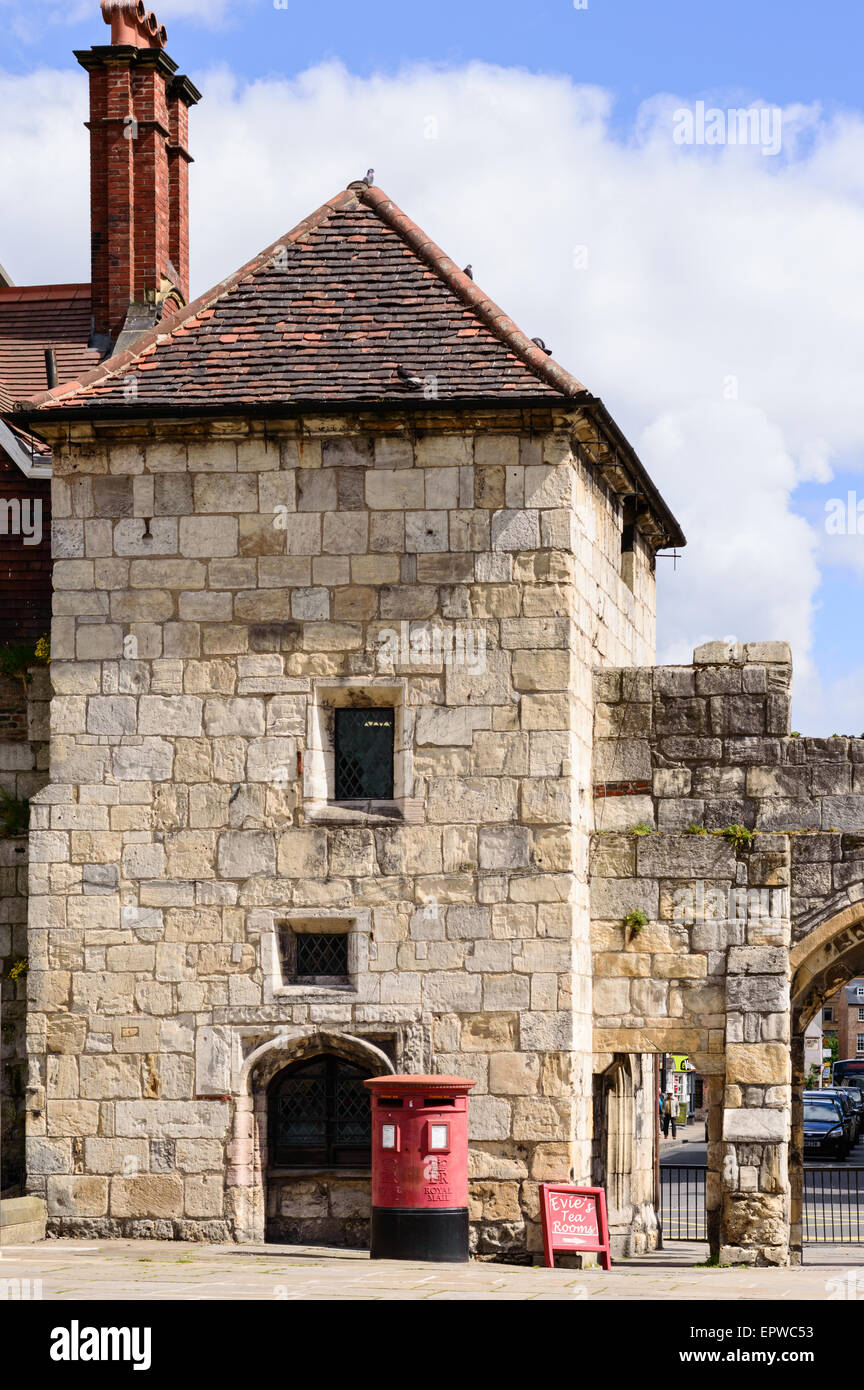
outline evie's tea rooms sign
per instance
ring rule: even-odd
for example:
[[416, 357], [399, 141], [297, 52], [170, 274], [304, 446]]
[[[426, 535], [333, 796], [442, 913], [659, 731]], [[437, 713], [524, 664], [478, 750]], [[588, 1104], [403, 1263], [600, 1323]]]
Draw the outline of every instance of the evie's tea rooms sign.
[[545, 1260], [546, 1267], [554, 1267], [554, 1251], [600, 1253], [602, 1268], [609, 1271], [611, 1265], [605, 1192], [602, 1188], [573, 1186], [566, 1184], [540, 1184], [541, 1210]]

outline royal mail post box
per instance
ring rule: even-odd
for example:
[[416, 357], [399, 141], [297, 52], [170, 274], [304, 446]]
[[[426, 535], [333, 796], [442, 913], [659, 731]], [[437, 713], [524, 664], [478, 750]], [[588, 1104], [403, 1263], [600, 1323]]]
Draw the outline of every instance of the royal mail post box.
[[468, 1093], [475, 1083], [465, 1078], [441, 1075], [385, 1075], [364, 1081], [371, 1093], [372, 1117], [372, 1195], [371, 1258], [468, 1262]]

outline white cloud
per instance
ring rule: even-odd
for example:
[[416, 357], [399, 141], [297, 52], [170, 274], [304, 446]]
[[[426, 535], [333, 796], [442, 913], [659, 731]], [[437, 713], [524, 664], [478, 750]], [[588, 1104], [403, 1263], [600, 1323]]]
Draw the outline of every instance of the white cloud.
[[[331, 63], [289, 80], [276, 77], [242, 85], [226, 70], [192, 74], [206, 98], [193, 114], [193, 273], [197, 291], [213, 284], [374, 164], [380, 185], [461, 264], [472, 261], [477, 282], [607, 403], [683, 522], [690, 544], [675, 573], [670, 560], [660, 560], [660, 659], [686, 659], [694, 643], [720, 635], [791, 640], [807, 715], [832, 724], [831, 700], [845, 709], [846, 694], [820, 688], [809, 662], [822, 529], [792, 514], [790, 497], [800, 481], [828, 479], [833, 461], [860, 455], [864, 441], [860, 386], [864, 354], [864, 120], [854, 112], [828, 117], [814, 107], [785, 111], [783, 152], [773, 159], [747, 147], [681, 148], [672, 142], [672, 114], [682, 99], [666, 95], [646, 105], [627, 140], [611, 132], [611, 94], [560, 78], [474, 64], [453, 71], [411, 66], [395, 76], [358, 78]], [[67, 74], [37, 74], [25, 79], [0, 78], [0, 103], [6, 125], [0, 151], [0, 180], [17, 195], [0, 213], [0, 258], [21, 281], [87, 277], [85, 83]], [[587, 247], [587, 268], [576, 269], [574, 247]]]

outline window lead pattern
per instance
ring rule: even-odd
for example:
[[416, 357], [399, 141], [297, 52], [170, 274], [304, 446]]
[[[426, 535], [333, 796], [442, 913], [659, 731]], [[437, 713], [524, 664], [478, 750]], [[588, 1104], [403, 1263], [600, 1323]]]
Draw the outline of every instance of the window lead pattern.
[[271, 1084], [268, 1100], [270, 1163], [278, 1167], [368, 1167], [371, 1160], [371, 1111], [369, 1095], [362, 1083], [372, 1072], [337, 1055], [325, 1054], [290, 1066], [279, 1073]]
[[362, 800], [391, 800], [394, 794], [394, 709], [339, 709], [335, 711], [335, 799], [339, 801]]

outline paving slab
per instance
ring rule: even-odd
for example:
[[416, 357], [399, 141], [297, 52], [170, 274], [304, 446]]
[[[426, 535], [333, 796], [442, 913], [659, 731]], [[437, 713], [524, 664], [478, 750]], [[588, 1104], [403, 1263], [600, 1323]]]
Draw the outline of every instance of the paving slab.
[[296, 1246], [237, 1247], [163, 1242], [110, 1241], [88, 1244], [58, 1240], [27, 1247], [11, 1247], [0, 1252], [0, 1297], [16, 1297], [17, 1281], [29, 1281], [29, 1295], [52, 1301], [153, 1300], [198, 1301], [238, 1300], [313, 1301], [520, 1301], [693, 1300], [826, 1300], [845, 1269], [864, 1286], [863, 1251], [849, 1247], [810, 1248], [805, 1266], [787, 1269], [705, 1268], [706, 1246], [694, 1243], [616, 1263], [610, 1272], [478, 1263], [453, 1265], [425, 1264], [412, 1261], [371, 1261], [367, 1252]]

